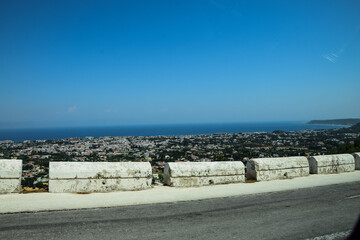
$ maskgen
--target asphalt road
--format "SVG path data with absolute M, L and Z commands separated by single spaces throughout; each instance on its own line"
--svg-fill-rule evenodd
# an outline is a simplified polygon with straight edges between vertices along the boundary
M 307 239 L 335 233 L 332 239 L 344 239 L 335 237 L 353 228 L 356 221 L 360 214 L 360 182 L 351 183 L 296 190 L 243 196 L 184 202 L 120 207 L 100 209 L 8 214 L 0 215 L 0 239 L 132 239 L 168 239 L 172 240 L 181 239 L 244 239 L 248 240 L 275 239 Z

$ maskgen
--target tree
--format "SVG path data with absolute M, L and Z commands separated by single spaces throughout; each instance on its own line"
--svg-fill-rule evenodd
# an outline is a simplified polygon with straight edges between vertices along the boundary
M 225 156 L 219 155 L 216 156 L 216 161 L 227 161 L 228 160 Z

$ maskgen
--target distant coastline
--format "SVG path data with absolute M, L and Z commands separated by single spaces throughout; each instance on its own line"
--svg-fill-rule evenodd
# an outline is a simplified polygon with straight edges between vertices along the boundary
M 23 129 L 0 129 L 0 141 L 6 140 L 10 140 L 18 142 L 26 140 L 48 140 L 72 138 L 84 138 L 88 136 L 94 137 L 115 136 L 157 136 L 162 135 L 166 136 L 177 135 L 197 135 L 223 133 L 237 133 L 272 132 L 276 130 L 285 131 L 294 131 L 313 130 L 326 129 L 343 128 L 344 126 L 329 125 L 321 124 L 308 124 L 304 122 L 285 121 L 287 122 L 269 122 L 235 123 L 191 124 L 156 125 L 132 126 L 90 127 L 73 127 L 51 128 Z
M 349 118 L 347 119 L 340 119 L 322 120 L 312 120 L 307 123 L 308 124 L 316 124 L 325 125 L 342 126 L 352 126 L 360 122 L 360 119 L 358 118 Z

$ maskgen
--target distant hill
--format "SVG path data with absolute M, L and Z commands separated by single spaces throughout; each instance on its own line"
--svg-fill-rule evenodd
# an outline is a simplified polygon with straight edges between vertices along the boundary
M 358 123 L 360 123 L 360 119 L 358 118 L 350 118 L 346 119 L 341 119 L 323 120 L 312 120 L 306 124 L 315 124 L 332 125 L 343 125 L 350 126 L 354 125 Z
M 328 131 L 335 131 L 341 133 L 360 133 L 360 122 L 356 124 L 349 127 L 340 128 L 336 129 L 332 129 Z
M 352 131 L 353 132 L 360 132 L 360 122 L 348 128 L 348 130 Z

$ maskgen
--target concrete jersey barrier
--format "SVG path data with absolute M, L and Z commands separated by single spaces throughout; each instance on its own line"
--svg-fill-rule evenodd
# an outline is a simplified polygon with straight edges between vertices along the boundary
M 0 159 L 0 193 L 19 193 L 21 189 L 21 185 L 22 165 L 22 160 L 21 160 Z
M 216 184 L 236 183 L 245 182 L 245 165 L 241 162 L 233 162 L 227 161 L 225 162 L 170 162 L 165 164 L 164 173 L 164 183 L 169 186 L 178 187 L 185 187 L 202 186 Z
M 336 154 L 334 155 L 325 155 L 313 156 L 309 158 L 310 172 L 312 174 L 330 174 L 335 173 L 350 172 L 355 170 L 355 162 L 354 157 L 350 154 Z
M 309 165 L 308 161 L 306 157 L 285 157 L 281 158 L 260 158 L 250 159 L 247 163 L 247 179 L 253 179 L 259 181 L 266 181 L 280 179 L 287 179 L 297 177 L 303 177 L 309 175 Z
M 49 192 L 104 192 L 128 190 L 141 190 L 150 188 L 152 180 L 152 171 L 150 163 L 146 162 L 50 162 L 49 175 Z
M 360 170 L 360 152 L 356 152 L 358 153 L 353 153 L 353 155 L 355 162 L 355 170 Z

